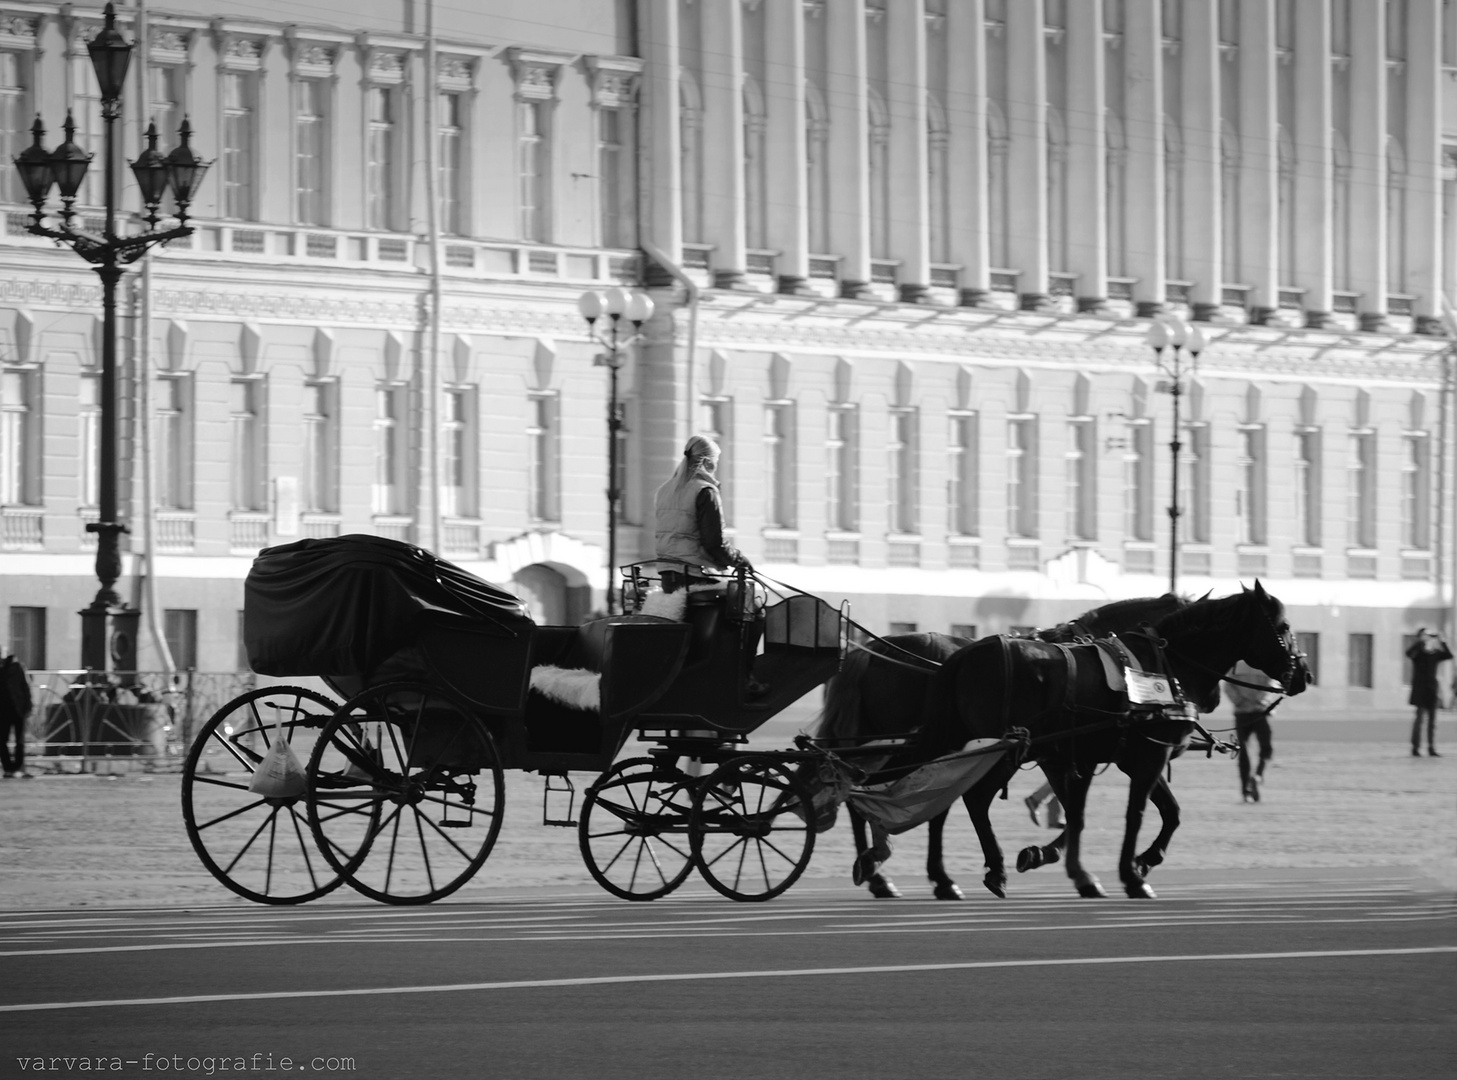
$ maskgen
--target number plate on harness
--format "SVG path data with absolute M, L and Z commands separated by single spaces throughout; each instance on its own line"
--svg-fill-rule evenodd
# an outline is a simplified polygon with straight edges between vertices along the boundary
M 1172 680 L 1167 676 L 1125 668 L 1125 677 L 1129 702 L 1135 705 L 1172 705 L 1177 703 L 1176 691 Z

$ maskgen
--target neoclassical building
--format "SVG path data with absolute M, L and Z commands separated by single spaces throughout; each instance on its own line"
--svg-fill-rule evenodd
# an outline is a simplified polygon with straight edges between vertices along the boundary
M 1167 589 L 1173 540 L 1182 592 L 1227 591 L 1258 578 L 1285 600 L 1321 680 L 1307 700 L 1343 710 L 1401 705 L 1405 635 L 1448 622 L 1453 575 L 1451 364 L 1444 319 L 1452 292 L 1457 95 L 1454 15 L 1441 0 L 551 0 L 472 15 L 443 6 L 360 3 L 350 26 L 327 4 L 195 0 L 187 7 L 117 9 L 138 48 L 123 115 L 129 159 L 149 118 L 167 133 L 187 114 L 212 165 L 188 246 L 174 244 L 126 282 L 121 460 L 131 588 L 182 665 L 235 667 L 242 578 L 259 546 L 362 531 L 411 540 L 523 593 L 543 621 L 572 621 L 605 604 L 608 381 L 575 303 L 583 289 L 646 288 L 658 311 L 621 369 L 619 562 L 652 556 L 651 496 L 694 429 L 720 438 L 732 538 L 767 575 L 840 601 L 867 627 L 985 634 L 1050 623 L 1102 601 Z M 51 668 L 75 663 L 80 608 L 95 590 L 84 522 L 94 517 L 99 288 L 79 258 L 25 232 L 30 212 L 12 170 L 0 182 L 6 225 L 0 240 L 0 583 L 11 645 Z M 99 110 L 83 44 L 99 23 L 96 7 L 0 0 L 0 142 L 7 157 L 27 145 L 37 111 L 55 134 L 70 107 L 84 143 L 99 148 Z M 1161 371 L 1145 336 L 1162 313 L 1200 328 L 1203 350 L 1164 351 Z M 99 212 L 95 183 L 80 194 L 82 215 Z M 1174 466 L 1175 375 L 1181 449 Z

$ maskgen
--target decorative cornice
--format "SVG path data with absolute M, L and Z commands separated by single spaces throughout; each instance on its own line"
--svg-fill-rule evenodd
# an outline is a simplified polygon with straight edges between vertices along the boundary
M 177 64 L 184 64 L 189 61 L 191 47 L 194 36 L 192 30 L 168 26 L 159 26 L 151 29 L 151 37 L 149 55 L 152 63 Z
M 0 47 L 18 50 L 29 50 L 35 47 L 39 30 L 40 16 L 0 13 Z
M 520 100 L 551 100 L 555 98 L 556 80 L 562 67 L 574 58 L 569 54 L 517 47 L 508 50 L 516 85 L 516 97 Z
M 474 75 L 476 68 L 476 60 L 472 57 L 446 54 L 437 57 L 436 76 L 437 89 L 449 92 L 468 93 L 474 89 Z
M 639 58 L 588 55 L 585 59 L 590 75 L 593 105 L 610 108 L 630 106 L 634 102 L 638 80 L 643 65 Z

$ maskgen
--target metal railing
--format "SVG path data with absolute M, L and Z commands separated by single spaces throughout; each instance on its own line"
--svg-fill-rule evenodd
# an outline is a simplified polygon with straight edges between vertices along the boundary
M 31 772 L 94 771 L 99 763 L 157 771 L 179 770 L 198 729 L 226 702 L 257 685 L 252 672 L 159 672 L 105 673 L 76 670 L 30 671 L 33 693 L 33 709 L 26 730 L 26 765 Z

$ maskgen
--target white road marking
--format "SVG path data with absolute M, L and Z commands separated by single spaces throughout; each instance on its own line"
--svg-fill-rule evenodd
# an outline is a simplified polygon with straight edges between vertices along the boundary
M 1267 960 L 1293 960 L 1449 954 L 1457 953 L 1457 945 L 1390 949 L 1298 951 L 1265 953 L 1184 954 L 1180 955 L 984 961 L 954 963 L 633 975 L 327 990 L 285 991 L 0 1005 L 0 1013 L 233 1002 L 375 996 L 428 993 L 449 993 L 654 983 L 891 974 L 1050 967 Z

